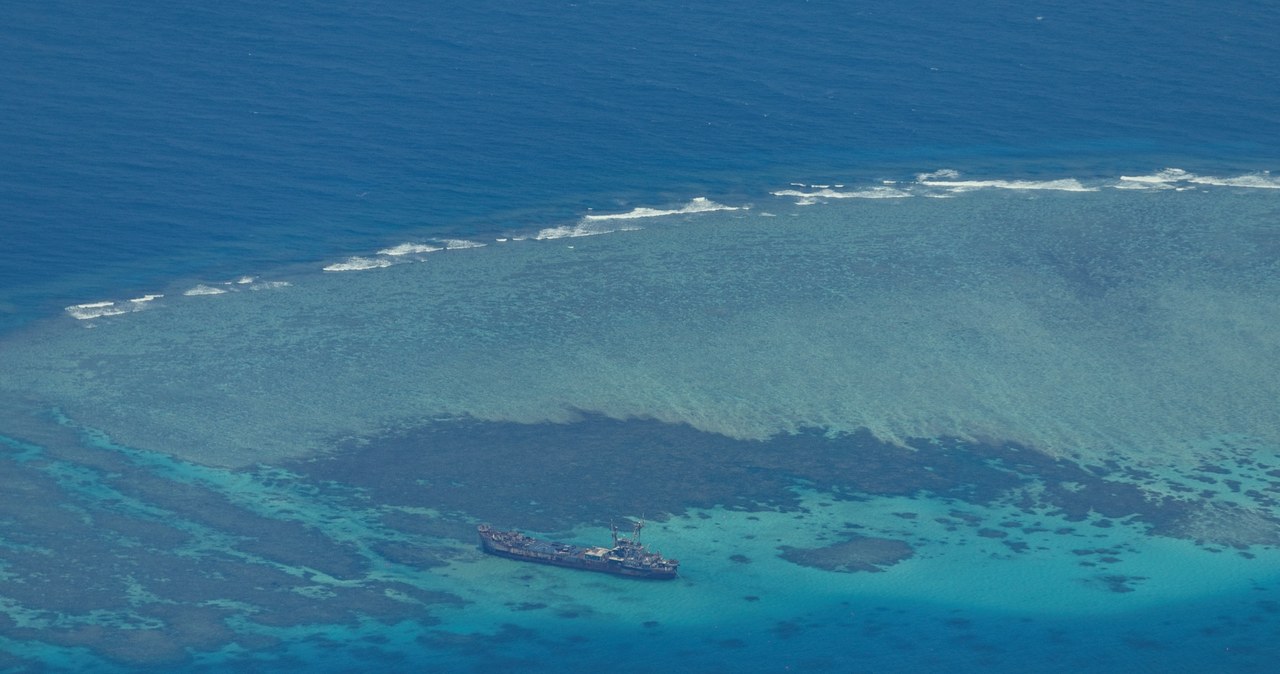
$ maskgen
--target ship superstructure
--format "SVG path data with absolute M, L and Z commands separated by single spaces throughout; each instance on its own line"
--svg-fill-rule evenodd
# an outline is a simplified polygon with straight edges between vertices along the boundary
M 644 525 L 643 521 L 634 522 L 631 536 L 620 534 L 616 526 L 612 526 L 613 547 L 583 547 L 570 544 L 533 538 L 515 530 L 497 530 L 486 524 L 479 525 L 478 530 L 482 549 L 487 553 L 519 560 L 594 571 L 629 577 L 656 579 L 671 579 L 676 577 L 679 564 L 678 560 L 665 558 L 660 553 L 648 551 L 640 541 L 640 532 Z

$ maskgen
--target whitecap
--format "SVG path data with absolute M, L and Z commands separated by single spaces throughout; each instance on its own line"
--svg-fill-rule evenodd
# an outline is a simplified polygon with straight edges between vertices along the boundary
M 1138 176 L 1120 176 L 1121 183 L 1115 187 L 1122 189 L 1169 189 L 1185 183 L 1214 186 L 1271 189 L 1280 189 L 1280 180 L 1267 171 L 1231 177 L 1202 176 L 1177 168 L 1167 168 L 1154 174 Z
M 442 241 L 446 249 L 450 250 L 461 249 L 477 248 L 486 246 L 488 244 L 468 240 L 456 239 L 447 239 Z
M 71 316 L 79 320 L 86 320 L 106 316 L 117 315 L 127 313 L 134 310 L 134 309 L 121 306 L 111 301 L 101 301 L 103 302 L 86 303 L 65 307 L 65 311 Z
M 1115 189 L 1132 190 L 1167 190 L 1174 189 L 1178 190 L 1193 189 L 1184 186 L 1186 182 L 1196 177 L 1183 169 L 1173 168 L 1167 168 L 1153 174 L 1134 176 L 1124 175 L 1120 176 L 1120 182 L 1114 185 Z
M 234 282 L 242 285 L 250 284 L 254 282 L 255 278 L 251 276 L 242 276 Z
M 1226 178 L 1207 176 L 1194 176 L 1188 179 L 1189 182 L 1217 186 L 1253 188 L 1270 189 L 1280 189 L 1280 179 L 1265 171 L 1260 173 L 1248 174 L 1236 177 Z
M 626 213 L 610 214 L 593 214 L 584 216 L 584 220 L 595 221 L 636 219 L 717 211 L 726 211 L 741 210 L 741 207 L 736 207 L 724 205 L 703 197 L 697 197 L 682 207 L 675 209 L 659 209 L 643 207 L 638 207 Z
M 374 258 L 353 256 L 343 262 L 331 264 L 322 269 L 327 272 L 358 271 L 386 267 L 391 266 L 392 262 L 382 258 Z
M 536 240 L 551 240 L 563 238 L 581 237 L 612 233 L 619 231 L 634 231 L 642 228 L 635 226 L 628 226 L 618 227 L 610 226 L 597 222 L 584 220 L 574 224 L 542 229 L 532 237 Z
M 427 244 L 406 242 L 392 247 L 379 250 L 378 253 L 382 255 L 395 256 L 400 256 L 412 254 L 421 254 L 439 251 L 444 248 Z
M 867 199 L 902 198 L 914 196 L 908 192 L 898 189 L 887 187 L 873 187 L 868 189 L 849 191 L 842 191 L 826 188 L 811 192 L 796 190 L 783 190 L 771 192 L 775 196 L 789 196 L 812 200 L 820 198 L 835 199 L 843 199 L 858 198 Z
M 66 313 L 77 320 L 88 320 L 108 316 L 120 315 L 140 311 L 146 308 L 149 303 L 164 296 L 161 294 L 148 294 L 141 297 L 120 302 L 112 301 L 103 301 L 73 305 L 64 308 Z
M 959 171 L 952 169 L 940 169 L 935 171 L 917 174 L 916 178 L 918 182 L 943 179 L 949 180 L 958 178 L 961 175 Z
M 256 283 L 249 286 L 250 290 L 255 291 L 275 289 L 292 286 L 292 284 L 286 281 L 270 281 L 266 282 Z
M 1120 180 L 1126 183 L 1135 183 L 1145 185 L 1163 186 L 1168 184 L 1187 180 L 1194 177 L 1193 175 L 1184 170 L 1175 168 L 1167 168 L 1154 174 L 1141 176 L 1131 176 L 1121 175 Z
M 1120 182 L 1112 186 L 1114 189 L 1123 190 L 1160 190 L 1183 189 L 1177 187 L 1173 184 L 1156 182 L 1136 181 L 1129 180 L 1127 177 L 1122 177 Z
M 1040 181 L 1030 180 L 1006 180 L 1000 179 L 978 180 L 960 180 L 961 173 L 954 169 L 942 169 L 930 172 L 916 174 L 916 184 L 933 187 L 944 187 L 956 192 L 988 188 L 1019 190 L 1050 190 L 1088 192 L 1097 191 L 1097 188 L 1087 187 L 1077 180 L 1070 178 Z
M 1072 178 L 1044 181 L 1020 180 L 944 180 L 926 179 L 920 180 L 919 184 L 932 187 L 942 187 L 955 191 L 964 191 L 989 188 L 1015 190 L 1047 190 L 1081 192 L 1088 192 L 1097 191 L 1097 188 L 1085 186 L 1077 180 Z
M 218 295 L 228 293 L 226 289 L 214 287 L 202 284 L 200 284 L 184 292 L 185 296 Z
M 532 237 L 536 240 L 548 240 L 599 235 L 621 231 L 634 231 L 642 228 L 634 225 L 613 225 L 618 221 L 622 221 L 664 216 L 701 213 L 719 211 L 730 211 L 743 210 L 743 207 L 728 206 L 703 197 L 697 197 L 678 209 L 660 209 L 639 207 L 625 213 L 586 215 L 576 223 L 543 229 Z

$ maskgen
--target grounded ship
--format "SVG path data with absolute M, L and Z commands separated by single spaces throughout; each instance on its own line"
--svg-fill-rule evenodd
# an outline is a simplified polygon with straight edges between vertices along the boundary
M 565 543 L 539 540 L 516 531 L 498 531 L 484 523 L 478 527 L 482 549 L 489 554 L 526 561 L 646 579 L 673 579 L 677 576 L 678 560 L 664 558 L 658 553 L 648 551 L 639 541 L 639 534 L 644 522 L 636 522 L 631 536 L 620 535 L 616 526 L 612 527 L 614 547 L 581 547 Z

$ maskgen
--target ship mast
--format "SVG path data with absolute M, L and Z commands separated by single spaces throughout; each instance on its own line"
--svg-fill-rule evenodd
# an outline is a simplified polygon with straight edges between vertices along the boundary
M 643 519 L 632 523 L 633 525 L 631 536 L 620 535 L 619 529 L 615 523 L 611 522 L 610 526 L 612 535 L 613 545 L 614 548 L 618 548 L 620 540 L 625 543 L 639 545 L 640 531 L 645 525 Z

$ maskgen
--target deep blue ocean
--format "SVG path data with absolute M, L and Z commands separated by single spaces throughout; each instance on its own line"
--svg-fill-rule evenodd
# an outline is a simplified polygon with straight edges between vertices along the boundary
M 0 502 L 0 671 L 547 671 L 598 665 L 617 671 L 1271 671 L 1280 649 L 1280 248 L 1280 4 L 1265 2 L 686 2 L 248 3 L 72 2 L 6 3 L 0 29 Z M 650 584 L 489 559 L 474 548 L 479 521 L 589 544 L 607 540 L 609 521 L 644 518 L 648 540 L 683 560 L 680 580 Z

